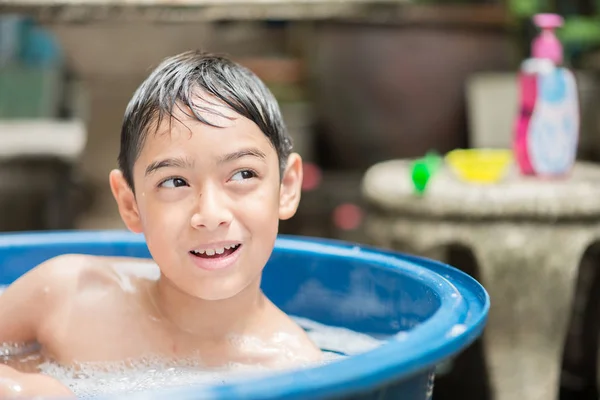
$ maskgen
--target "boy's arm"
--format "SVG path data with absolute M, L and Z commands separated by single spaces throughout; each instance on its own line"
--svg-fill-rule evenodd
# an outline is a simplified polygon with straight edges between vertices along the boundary
M 7 366 L 0 364 L 0 398 L 4 399 L 9 398 L 31 398 L 39 396 L 58 398 L 69 398 L 74 397 L 73 393 L 65 386 L 51 377 L 40 374 L 21 373 Z
M 4 344 L 9 346 L 14 343 L 24 343 L 33 342 L 38 339 L 38 331 L 55 305 L 62 289 L 59 269 L 62 256 L 47 261 L 24 275 L 7 288 L 0 296 L 0 347 Z M 73 397 L 73 393 L 69 389 L 53 378 L 40 374 L 20 372 L 0 362 L 0 398 L 11 398 L 43 396 L 62 397 Z
M 0 344 L 35 342 L 38 338 L 39 329 L 50 314 L 61 294 L 62 285 L 59 271 L 62 256 L 44 262 L 21 277 L 6 289 L 0 296 Z

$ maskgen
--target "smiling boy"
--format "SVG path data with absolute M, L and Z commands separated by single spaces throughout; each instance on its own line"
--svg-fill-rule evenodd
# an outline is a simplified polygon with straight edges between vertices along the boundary
M 110 173 L 110 186 L 127 229 L 144 235 L 153 260 L 67 255 L 48 260 L 18 280 L 0 296 L 0 321 L 11 321 L 0 325 L 0 343 L 39 342 L 45 356 L 67 365 L 79 362 L 117 361 L 151 356 L 192 359 L 208 368 L 230 363 L 253 364 L 277 368 L 319 360 L 322 352 L 310 342 L 303 330 L 266 298 L 260 289 L 262 271 L 272 252 L 278 231 L 278 220 L 292 218 L 299 204 L 302 176 L 302 159 L 291 151 L 291 140 L 286 132 L 276 100 L 262 82 L 248 70 L 224 58 L 198 52 L 186 52 L 166 60 L 141 84 L 126 109 L 122 130 L 118 169 Z

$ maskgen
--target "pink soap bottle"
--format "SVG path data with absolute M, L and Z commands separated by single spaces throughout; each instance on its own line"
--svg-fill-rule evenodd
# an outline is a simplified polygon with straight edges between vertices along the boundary
M 562 45 L 553 31 L 562 25 L 563 21 L 560 16 L 553 14 L 539 14 L 534 17 L 534 22 L 542 31 L 532 44 L 532 57 L 522 62 L 519 77 L 520 108 L 515 127 L 513 149 L 520 172 L 525 175 L 533 175 L 549 177 L 561 176 L 569 172 L 575 161 L 579 137 L 579 108 L 577 86 L 573 73 L 562 66 L 563 58 Z

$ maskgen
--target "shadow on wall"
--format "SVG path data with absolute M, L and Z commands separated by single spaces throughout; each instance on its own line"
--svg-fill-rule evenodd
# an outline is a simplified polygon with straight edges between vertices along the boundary
M 467 76 L 478 71 L 501 71 L 514 69 L 513 44 L 503 22 L 478 24 L 467 15 L 462 16 L 463 22 L 458 26 L 447 26 L 441 13 L 434 22 L 430 19 L 427 26 L 417 20 L 407 25 L 378 25 L 331 23 L 318 24 L 314 53 L 315 95 L 322 129 L 323 153 L 327 155 L 325 168 L 363 169 L 383 160 L 394 158 L 420 156 L 433 149 L 443 153 L 467 145 L 466 112 L 464 89 Z

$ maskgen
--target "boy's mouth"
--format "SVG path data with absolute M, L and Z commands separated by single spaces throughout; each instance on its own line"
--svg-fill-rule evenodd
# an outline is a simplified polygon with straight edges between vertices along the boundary
M 195 256 L 200 258 L 213 259 L 222 258 L 230 255 L 237 251 L 241 246 L 240 242 L 239 244 L 228 245 L 214 248 L 210 249 L 205 249 L 191 250 L 190 253 Z

